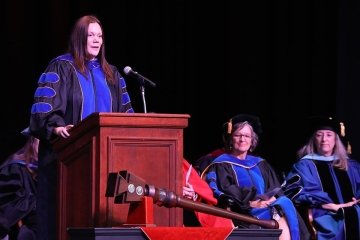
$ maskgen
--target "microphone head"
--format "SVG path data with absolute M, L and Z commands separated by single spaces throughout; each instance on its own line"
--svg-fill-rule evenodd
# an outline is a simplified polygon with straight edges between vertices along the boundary
M 132 70 L 131 67 L 127 66 L 126 66 L 123 71 L 124 71 L 125 74 L 128 75 L 130 74 Z

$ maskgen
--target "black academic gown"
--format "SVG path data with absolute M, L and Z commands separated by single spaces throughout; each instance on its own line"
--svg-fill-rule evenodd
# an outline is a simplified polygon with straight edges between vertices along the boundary
M 18 160 L 8 160 L 0 166 L 0 210 L 2 221 L 2 227 L 3 231 L 0 236 L 4 235 L 6 231 L 14 230 L 19 231 L 20 236 L 24 236 L 17 239 L 35 240 L 36 228 L 36 196 L 37 192 L 36 183 L 32 175 L 26 166 L 24 161 Z M 21 220 L 23 225 L 20 230 L 16 228 L 17 223 Z
M 305 224 L 289 199 L 285 197 L 276 173 L 269 163 L 263 159 L 255 156 L 248 155 L 245 160 L 240 161 L 229 154 L 223 154 L 214 160 L 203 173 L 206 180 L 214 192 L 214 197 L 221 198 L 221 195 L 226 195 L 233 199 L 234 203 L 231 207 L 232 211 L 252 215 L 260 219 L 269 219 L 268 213 L 270 215 L 272 206 L 267 208 L 257 209 L 250 207 L 250 202 L 259 199 L 266 199 L 274 196 L 278 199 L 271 204 L 281 206 L 282 212 L 286 215 L 292 236 L 292 239 L 310 239 L 310 235 L 306 228 Z M 235 222 L 240 227 L 255 227 L 255 226 L 240 222 Z
M 56 239 L 56 224 L 57 184 L 57 156 L 52 147 L 51 141 L 56 137 L 53 133 L 54 127 L 61 126 L 65 126 L 71 124 L 75 125 L 85 118 L 84 112 L 87 103 L 92 101 L 97 103 L 98 99 L 94 100 L 92 96 L 88 96 L 86 91 L 81 87 L 81 80 L 83 77 L 76 69 L 72 58 L 69 54 L 65 54 L 51 61 L 44 73 L 40 76 L 37 89 L 34 96 L 34 102 L 31 109 L 30 130 L 32 135 L 40 139 L 39 148 L 39 164 L 38 181 L 39 191 L 37 200 L 38 208 L 38 223 L 39 239 L 50 240 Z M 112 66 L 116 78 L 114 84 L 107 83 L 106 92 L 110 94 L 110 98 L 104 99 L 111 108 L 106 112 L 126 112 L 130 113 L 134 112 L 126 87 L 125 81 L 116 68 Z M 89 81 L 96 82 L 95 78 L 99 77 L 99 64 L 97 60 L 87 63 L 90 70 Z M 92 112 L 97 112 L 95 108 Z

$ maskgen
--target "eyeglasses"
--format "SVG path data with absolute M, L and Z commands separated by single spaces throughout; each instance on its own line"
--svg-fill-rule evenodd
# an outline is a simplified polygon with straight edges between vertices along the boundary
M 243 136 L 244 138 L 245 139 L 250 139 L 253 137 L 251 135 L 243 134 L 235 134 L 232 136 L 239 138 L 240 140 Z

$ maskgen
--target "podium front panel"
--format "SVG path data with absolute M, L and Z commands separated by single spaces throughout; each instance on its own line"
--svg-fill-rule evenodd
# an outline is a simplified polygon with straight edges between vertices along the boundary
M 145 180 L 146 184 L 169 190 L 180 196 L 182 195 L 183 128 L 187 127 L 188 115 L 156 114 L 100 114 L 93 115 L 74 128 L 69 139 L 61 139 L 53 143 L 59 157 L 58 202 L 58 219 L 59 239 L 67 239 L 66 229 L 70 227 L 118 227 L 125 223 L 129 208 L 129 204 L 114 204 L 114 197 L 105 197 L 108 173 L 126 170 Z M 182 209 L 161 207 L 154 205 L 154 225 L 159 226 L 166 226 L 173 227 L 182 226 L 183 222 Z

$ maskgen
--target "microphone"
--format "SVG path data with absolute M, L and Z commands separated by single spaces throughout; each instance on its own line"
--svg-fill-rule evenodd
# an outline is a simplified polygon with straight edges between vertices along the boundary
M 143 76 L 137 72 L 132 70 L 132 68 L 128 66 L 126 66 L 123 71 L 124 71 L 125 74 L 130 76 L 134 78 L 139 80 L 140 82 L 140 84 L 144 84 L 145 81 L 149 83 L 150 86 L 155 87 L 156 87 L 156 84 L 147 78 Z

